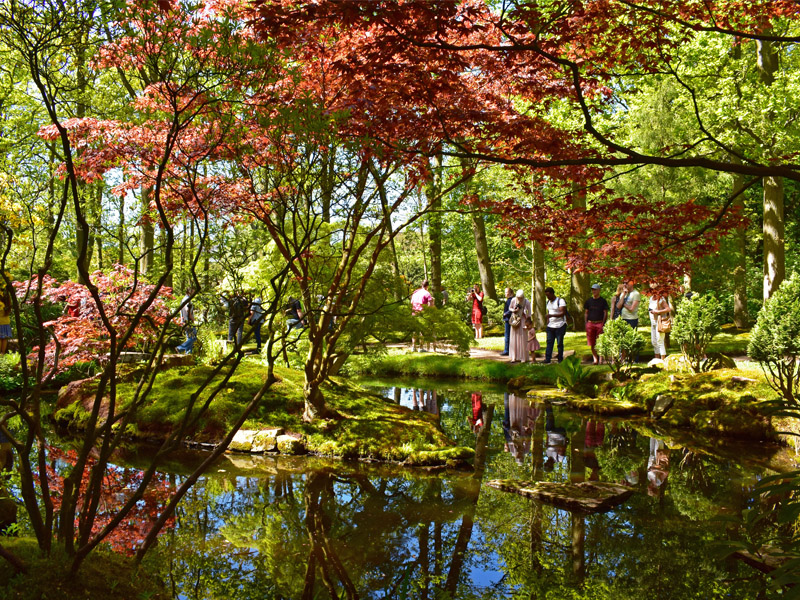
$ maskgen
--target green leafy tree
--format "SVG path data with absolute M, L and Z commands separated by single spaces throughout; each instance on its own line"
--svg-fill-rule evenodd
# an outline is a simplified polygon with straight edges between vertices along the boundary
M 796 408 L 800 391 L 800 277 L 796 274 L 781 285 L 773 296 L 766 301 L 758 316 L 756 324 L 751 334 L 747 353 L 762 366 L 769 384 L 789 404 Z
M 710 294 L 696 295 L 683 301 L 678 305 L 671 335 L 672 340 L 679 345 L 684 356 L 694 372 L 708 371 L 713 365 L 712 361 L 707 360 L 707 349 L 713 338 L 720 330 L 723 318 L 724 310 L 722 305 L 716 297 Z

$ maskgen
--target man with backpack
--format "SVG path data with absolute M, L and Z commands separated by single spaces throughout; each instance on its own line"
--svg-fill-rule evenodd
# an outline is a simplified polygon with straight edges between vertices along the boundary
M 556 296 L 553 287 L 545 287 L 545 294 L 547 301 L 546 307 L 547 313 L 545 364 L 549 364 L 551 362 L 554 343 L 557 343 L 558 347 L 557 360 L 559 363 L 563 361 L 564 338 L 567 328 L 567 318 L 566 320 L 567 308 L 566 301 L 562 298 Z

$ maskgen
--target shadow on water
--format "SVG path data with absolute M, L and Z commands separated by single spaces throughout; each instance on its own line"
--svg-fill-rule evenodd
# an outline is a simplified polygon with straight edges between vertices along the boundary
M 157 554 L 175 598 L 540 598 L 756 598 L 765 592 L 764 576 L 737 561 L 721 561 L 715 545 L 737 534 L 722 517 L 735 516 L 752 505 L 752 488 L 767 472 L 761 457 L 750 462 L 742 448 L 699 451 L 690 441 L 658 437 L 638 423 L 622 419 L 600 420 L 568 411 L 564 406 L 505 393 L 500 389 L 443 385 L 438 382 L 409 388 L 383 384 L 375 386 L 390 402 L 438 415 L 441 429 L 461 445 L 472 445 L 476 451 L 473 472 L 430 472 L 311 458 L 225 455 L 181 503 L 173 526 L 161 536 Z M 490 478 L 551 482 L 607 481 L 623 485 L 636 492 L 626 501 L 607 513 L 571 512 L 482 485 Z M 758 445 L 749 447 L 749 454 L 764 453 Z M 191 463 L 191 452 L 179 459 Z M 171 476 L 179 483 L 181 469 Z

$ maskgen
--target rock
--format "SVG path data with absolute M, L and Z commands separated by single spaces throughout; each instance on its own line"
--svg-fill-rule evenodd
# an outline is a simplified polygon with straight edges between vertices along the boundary
M 518 494 L 559 508 L 582 513 L 593 513 L 606 512 L 625 501 L 633 494 L 633 489 L 619 484 L 593 481 L 577 483 L 536 482 L 516 480 L 490 480 L 486 485 L 499 490 Z
M 150 359 L 150 353 L 136 352 L 128 351 L 124 351 L 126 352 L 121 352 L 118 359 L 118 363 L 123 364 L 129 363 L 146 362 Z
M 738 368 L 735 361 L 730 357 L 718 352 L 709 352 L 706 359 L 713 362 L 712 369 L 736 369 Z
M 668 395 L 663 395 L 663 394 L 656 397 L 655 402 L 651 411 L 651 416 L 655 418 L 660 418 L 674 405 L 674 398 Z
M 195 363 L 195 357 L 190 354 L 171 354 L 167 355 L 164 355 L 161 363 L 159 369 L 164 370 L 184 366 L 193 366 Z
M 262 430 L 257 432 L 253 438 L 251 452 L 258 453 L 271 452 L 278 449 L 277 438 L 283 434 L 283 429 L 269 429 L 267 430 Z
M 252 452 L 253 443 L 255 437 L 258 432 L 251 430 L 238 430 L 233 439 L 229 445 L 227 451 L 238 452 Z
M 665 361 L 660 358 L 652 358 L 647 364 L 648 367 L 654 367 L 662 369 L 666 368 L 666 364 Z
M 83 403 L 89 400 L 94 400 L 97 388 L 94 384 L 96 380 L 99 380 L 100 374 L 87 379 L 73 381 L 61 387 L 58 391 L 56 406 L 58 410 L 79 402 Z
M 293 455 L 305 453 L 306 449 L 302 440 L 290 435 L 281 435 L 277 437 L 277 447 L 280 453 Z

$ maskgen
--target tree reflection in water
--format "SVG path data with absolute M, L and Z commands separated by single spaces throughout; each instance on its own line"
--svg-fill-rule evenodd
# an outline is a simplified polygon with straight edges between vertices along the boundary
M 749 489 L 762 471 L 742 464 L 741 456 L 714 457 L 685 445 L 679 448 L 662 440 L 651 453 L 651 432 L 636 433 L 636 424 L 615 421 L 604 423 L 546 404 L 529 404 L 527 397 L 468 391 L 416 394 L 420 409 L 436 408 L 444 430 L 461 444 L 471 442 L 476 448 L 475 471 L 436 473 L 303 459 L 244 459 L 229 455 L 224 474 L 209 478 L 196 487 L 182 505 L 175 530 L 162 539 L 161 555 L 167 558 L 167 575 L 177 598 L 418 598 L 429 599 L 491 597 L 704 598 L 755 598 L 763 591 L 762 575 L 741 565 L 718 561 L 712 543 L 736 535 L 732 527 L 716 517 L 748 508 Z M 574 514 L 509 494 L 480 487 L 485 477 L 581 482 L 590 479 L 625 483 L 638 491 L 627 503 L 607 514 Z M 648 464 L 667 463 L 668 473 L 655 496 L 648 495 Z M 413 408 L 414 393 L 404 391 L 400 400 Z M 240 462 L 252 469 L 234 478 Z M 255 477 L 253 465 L 264 475 Z

